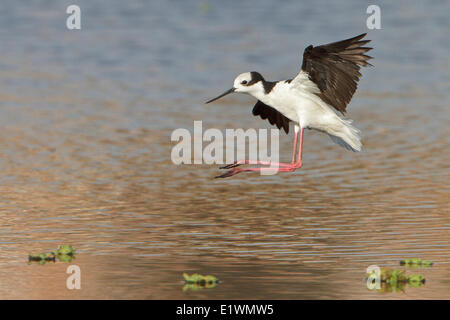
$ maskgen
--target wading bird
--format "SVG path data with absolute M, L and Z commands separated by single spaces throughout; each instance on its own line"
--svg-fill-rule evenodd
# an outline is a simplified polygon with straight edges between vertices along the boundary
M 347 106 L 356 90 L 358 81 L 361 76 L 360 67 L 370 65 L 367 61 L 372 58 L 365 53 L 373 48 L 363 47 L 371 40 L 361 40 L 367 35 L 365 33 L 353 38 L 315 47 L 311 45 L 304 50 L 302 67 L 297 76 L 292 79 L 273 82 L 267 81 L 257 72 L 249 72 L 243 73 L 236 77 L 232 88 L 219 96 L 206 102 L 210 103 L 224 96 L 234 92 L 250 94 L 258 100 L 253 109 L 253 115 L 266 119 L 272 124 L 288 133 L 290 120 L 294 123 L 295 132 L 292 159 L 291 163 L 275 163 L 246 160 L 240 160 L 228 165 L 221 167 L 221 169 L 231 169 L 215 178 L 222 178 L 229 177 L 241 172 L 259 172 L 267 170 L 274 170 L 284 172 L 290 172 L 294 171 L 302 166 L 302 150 L 304 129 L 313 129 L 324 132 L 329 135 L 334 142 L 351 151 L 360 151 L 362 147 L 359 130 L 352 126 L 352 120 L 342 118 L 338 113 L 344 114 Z M 268 165 L 272 167 L 252 168 L 238 168 L 243 164 L 260 165 Z M 299 150 L 296 158 L 298 144 Z

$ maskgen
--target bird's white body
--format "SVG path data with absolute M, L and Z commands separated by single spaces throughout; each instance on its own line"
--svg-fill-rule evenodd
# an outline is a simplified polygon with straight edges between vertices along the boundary
M 304 128 L 314 128 L 318 125 L 317 121 L 329 113 L 335 114 L 328 106 L 322 106 L 318 98 L 313 92 L 320 92 L 316 85 L 308 79 L 297 79 L 297 76 L 292 82 L 282 81 L 277 82 L 271 91 L 267 95 L 264 91 L 262 85 L 255 86 L 255 90 L 250 92 L 254 97 L 266 104 L 274 108 L 295 123 Z
M 309 79 L 307 73 L 301 71 L 292 81 L 280 81 L 276 83 L 269 93 L 265 92 L 263 85 L 260 81 L 251 87 L 247 87 L 242 91 L 239 90 L 242 79 L 248 79 L 250 75 L 248 73 L 244 73 L 237 77 L 234 84 L 238 92 L 244 92 L 253 96 L 265 104 L 277 110 L 301 128 L 313 129 L 327 133 L 334 142 L 350 150 L 356 151 L 360 151 L 362 146 L 360 141 L 359 130 L 351 125 L 352 121 L 342 118 L 335 112 L 333 108 L 326 103 L 316 94 L 321 92 L 316 84 Z

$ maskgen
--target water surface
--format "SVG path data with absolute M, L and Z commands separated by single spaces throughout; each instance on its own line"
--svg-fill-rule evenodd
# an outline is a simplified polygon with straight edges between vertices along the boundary
M 68 31 L 65 27 L 65 2 L 35 1 L 31 3 L 9 2 L 0 7 L 0 196 L 0 298 L 79 298 L 196 299 L 200 298 L 289 299 L 381 299 L 450 298 L 449 134 L 450 40 L 449 3 L 444 1 L 426 5 L 419 2 L 382 3 L 382 30 L 370 30 L 368 38 L 373 39 L 374 67 L 364 70 L 361 84 L 348 110 L 357 127 L 363 131 L 364 152 L 356 154 L 340 148 L 319 132 L 305 133 L 303 168 L 294 173 L 265 176 L 240 174 L 230 179 L 213 180 L 220 170 L 214 165 L 173 165 L 170 159 L 172 131 L 177 128 L 193 129 L 193 120 L 202 120 L 205 128 L 269 128 L 269 124 L 250 115 L 254 99 L 236 94 L 208 107 L 202 102 L 229 88 L 236 74 L 257 69 L 269 80 L 289 78 L 298 71 L 302 49 L 308 45 L 326 43 L 368 31 L 365 26 L 367 3 L 359 1 L 336 2 L 261 1 L 237 2 L 232 5 L 217 1 L 105 2 L 77 1 L 82 10 L 82 31 Z M 405 292 L 383 294 L 367 289 L 363 280 L 369 264 L 397 268 L 399 259 L 419 257 L 436 262 L 432 268 L 410 271 L 423 274 L 427 283 L 419 288 L 406 288 Z M 82 290 L 66 290 L 67 264 L 27 265 L 28 252 L 50 251 L 67 242 L 79 250 L 75 263 L 82 269 Z M 216 275 L 223 282 L 213 289 L 182 292 L 182 272 Z M 292 134 L 280 136 L 282 160 L 290 160 Z

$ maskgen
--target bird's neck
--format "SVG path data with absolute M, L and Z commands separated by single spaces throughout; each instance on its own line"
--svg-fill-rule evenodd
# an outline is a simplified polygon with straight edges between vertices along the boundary
M 267 104 L 270 100 L 269 95 L 276 83 L 274 82 L 270 82 L 266 81 L 262 80 L 264 81 L 260 81 L 259 82 L 252 86 L 252 90 L 248 92 L 251 95 L 260 101 Z

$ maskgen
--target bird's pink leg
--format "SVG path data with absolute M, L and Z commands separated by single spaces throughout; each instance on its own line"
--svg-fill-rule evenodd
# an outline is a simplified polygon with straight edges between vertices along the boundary
M 298 136 L 297 138 L 298 133 L 295 134 L 294 139 L 294 143 L 292 161 L 290 164 L 286 163 L 275 163 L 256 161 L 251 161 L 247 160 L 241 161 L 220 168 L 232 168 L 232 169 L 223 174 L 215 177 L 218 178 L 223 178 L 230 177 L 241 172 L 262 172 L 267 171 L 286 172 L 290 172 L 294 171 L 302 166 L 302 157 L 303 135 L 305 129 L 301 128 L 300 135 L 300 144 L 297 162 L 295 162 L 295 156 L 297 144 Z M 242 169 L 236 167 L 242 164 L 257 164 L 270 165 L 273 167 L 265 168 L 246 168 Z
M 291 164 L 294 164 L 295 163 L 295 159 L 298 139 L 298 132 L 295 132 L 294 141 L 292 156 L 292 159 Z
M 287 167 L 291 166 L 295 163 L 295 159 L 298 139 L 298 132 L 295 132 L 293 148 L 292 156 L 292 160 L 290 164 L 286 163 L 280 163 L 263 161 L 247 160 L 242 160 L 236 161 L 231 164 L 230 164 L 220 167 L 220 169 L 229 169 L 240 166 L 241 165 L 249 165 L 247 164 L 256 165 L 267 165 L 275 167 Z

